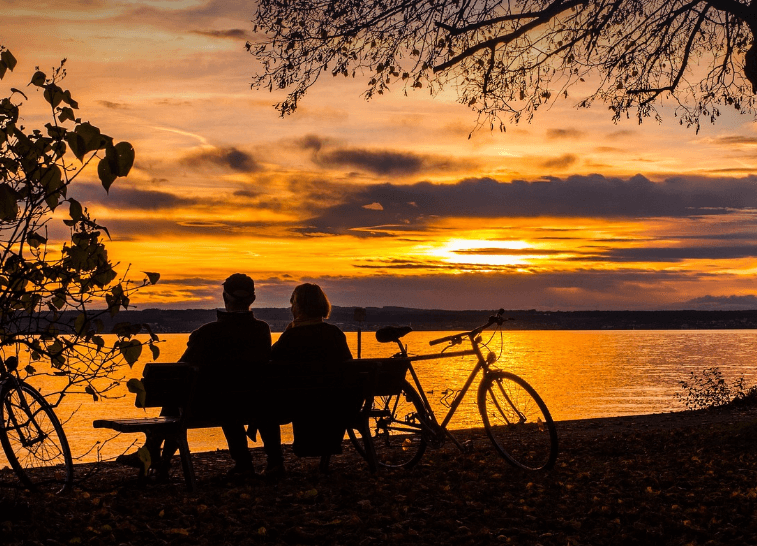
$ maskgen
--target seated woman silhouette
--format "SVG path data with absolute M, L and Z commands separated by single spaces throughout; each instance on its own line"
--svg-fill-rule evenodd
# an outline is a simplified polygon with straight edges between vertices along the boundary
M 338 327 L 323 321 L 330 316 L 331 304 L 323 291 L 317 284 L 305 283 L 296 287 L 291 297 L 293 321 L 289 324 L 271 350 L 271 358 L 275 361 L 303 362 L 310 361 L 339 362 L 352 359 L 352 355 L 343 332 Z M 293 450 L 297 456 L 313 456 L 341 452 L 341 442 L 345 427 L 338 424 L 324 424 L 320 414 L 296 416 L 292 421 L 294 436 Z M 326 406 L 321 408 L 322 412 L 332 413 L 341 411 L 343 402 L 339 400 L 326 401 Z M 274 477 L 283 474 L 283 468 L 280 472 L 273 471 Z M 315 401 L 323 406 L 323 399 Z
M 271 359 L 276 360 L 290 360 L 305 361 L 328 360 L 338 361 L 352 359 L 352 355 L 343 332 L 337 327 L 323 321 L 330 316 L 331 305 L 326 295 L 318 284 L 306 283 L 296 287 L 290 299 L 293 320 L 273 345 L 271 351 Z

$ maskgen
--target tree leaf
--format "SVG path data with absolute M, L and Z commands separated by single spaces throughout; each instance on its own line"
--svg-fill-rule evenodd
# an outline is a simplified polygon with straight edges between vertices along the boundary
M 38 71 L 33 74 L 30 85 L 34 85 L 38 87 L 44 86 L 46 79 L 46 74 L 40 71 Z
M 64 139 L 67 131 L 65 127 L 61 127 L 55 126 L 49 123 L 44 126 L 47 128 L 48 135 L 55 140 L 59 141 Z
M 96 285 L 102 288 L 106 286 L 113 280 L 117 277 L 117 273 L 111 268 L 109 268 L 96 274 L 92 278 Z
M 83 214 L 83 210 L 82 206 L 76 199 L 70 198 L 69 201 L 69 214 L 71 218 L 74 222 L 78 222 L 82 218 Z
M 19 210 L 17 202 L 20 197 L 19 193 L 8 184 L 3 182 L 0 186 L 0 220 L 7 221 L 15 220 L 18 214 Z
M 130 367 L 136 362 L 138 361 L 142 351 L 142 343 L 137 340 L 132 340 L 128 341 L 123 341 L 117 344 L 122 355 Z
M 105 158 L 100 160 L 98 167 L 98 176 L 106 192 L 109 192 L 109 189 L 117 177 L 111 170 L 110 162 Z
M 99 128 L 96 127 L 87 122 L 83 122 L 74 129 L 75 133 L 82 137 L 84 143 L 85 151 L 84 153 L 97 150 L 100 148 L 101 140 L 101 134 Z
M 59 356 L 63 351 L 63 347 L 61 341 L 58 339 L 54 339 L 53 343 L 49 344 L 47 347 L 48 352 L 50 353 L 51 357 Z
M 71 108 L 76 109 L 78 109 L 78 102 L 73 99 L 72 98 L 69 90 L 67 90 L 63 92 L 63 101 L 68 104 Z
M 137 395 L 136 397 L 135 406 L 137 407 L 144 408 L 146 400 L 146 392 L 142 381 L 134 378 L 127 380 L 127 387 L 128 391 Z
M 98 401 L 99 398 L 94 388 L 89 385 L 88 384 L 85 388 L 85 392 L 91 395 L 92 395 L 94 402 Z
M 149 347 L 152 353 L 152 357 L 154 361 L 158 359 L 160 354 L 160 350 L 158 346 L 152 343 L 149 346 Z
M 80 161 L 83 161 L 83 158 L 86 152 L 86 148 L 84 140 L 80 135 L 74 132 L 70 131 L 66 133 L 65 139 L 69 146 L 72 152 Z
M 43 87 L 45 87 L 44 98 L 53 108 L 57 108 L 63 99 L 64 97 L 63 92 L 61 88 L 54 84 L 48 84 Z
M 76 119 L 73 110 L 69 107 L 62 108 L 58 117 L 59 122 L 63 123 L 68 120 L 76 121 Z
M 66 302 L 65 295 L 58 292 L 56 292 L 54 296 L 51 300 L 52 305 L 59 310 L 65 306 Z
M 47 243 L 47 239 L 37 233 L 29 233 L 27 236 L 27 243 L 33 248 L 37 248 L 46 243 Z
M 6 65 L 9 70 L 13 71 L 17 63 L 17 61 L 10 51 L 6 49 L 0 55 L 0 59 Z
M 58 208 L 58 201 L 60 197 L 60 193 L 52 193 L 45 196 L 45 201 L 48 207 L 53 211 Z
M 62 172 L 59 166 L 54 164 L 52 166 L 44 170 L 40 181 L 42 185 L 48 193 L 58 191 L 62 185 Z
M 160 273 L 154 272 L 144 272 L 147 276 L 150 284 L 153 285 L 157 284 L 160 278 Z
M 9 371 L 13 371 L 17 369 L 18 365 L 18 358 L 15 356 L 9 356 L 5 361 L 5 365 L 8 370 Z
M 53 212 L 57 207 L 61 198 L 64 197 L 64 188 L 65 186 L 62 180 L 62 173 L 60 169 L 57 165 L 53 164 L 51 167 L 45 170 L 40 181 L 45 190 L 45 201 Z
M 124 177 L 128 175 L 133 165 L 135 157 L 134 147 L 128 142 L 120 142 L 114 146 L 114 148 L 117 154 L 117 160 L 118 168 L 116 172 L 117 176 Z

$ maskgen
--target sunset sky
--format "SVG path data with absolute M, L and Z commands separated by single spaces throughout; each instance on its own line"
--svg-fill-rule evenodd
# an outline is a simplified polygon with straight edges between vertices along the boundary
M 432 99 L 423 89 L 404 97 L 400 89 L 366 103 L 360 95 L 369 76 L 321 80 L 294 115 L 282 120 L 272 106 L 281 96 L 249 89 L 256 66 L 243 45 L 252 38 L 253 0 L 56 1 L 0 0 L 4 22 L 0 40 L 19 60 L 15 71 L 0 82 L 4 97 L 11 86 L 25 90 L 30 99 L 23 111 L 27 127 L 42 127 L 47 121 L 41 94 L 26 86 L 36 66 L 47 73 L 65 57 L 68 74 L 62 85 L 80 103 L 79 115 L 118 140 L 131 141 L 136 151 L 136 164 L 127 179 L 118 179 L 108 196 L 91 173 L 73 193 L 111 233 L 110 256 L 125 269 L 161 272 L 161 282 L 132 299 L 139 308 L 204 308 L 221 306 L 219 285 L 231 272 L 246 272 L 256 280 L 259 306 L 287 307 L 292 288 L 302 281 L 321 283 L 335 305 L 384 306 L 460 309 L 598 309 L 757 308 L 757 125 L 752 117 L 725 113 L 715 126 L 704 125 L 699 134 L 682 126 L 663 105 L 664 122 L 627 120 L 615 125 L 603 104 L 577 111 L 581 89 L 504 133 L 481 130 L 467 138 L 476 121 L 471 111 L 455 102 L 453 90 Z

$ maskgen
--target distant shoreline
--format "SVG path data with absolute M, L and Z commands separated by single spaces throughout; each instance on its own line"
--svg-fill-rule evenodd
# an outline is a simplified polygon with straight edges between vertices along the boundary
M 718 311 L 572 311 L 509 310 L 504 313 L 509 319 L 503 327 L 510 330 L 686 330 L 709 329 L 757 329 L 757 310 Z M 460 311 L 419 309 L 396 307 L 366 307 L 365 321 L 358 323 L 355 319 L 355 307 L 334 307 L 329 321 L 345 331 L 356 331 L 358 327 L 365 331 L 374 331 L 384 326 L 407 325 L 418 331 L 463 331 L 472 329 L 486 322 L 493 310 L 470 310 Z M 189 333 L 203 324 L 216 320 L 216 309 L 167 310 L 155 309 L 122 311 L 104 325 L 108 330 L 118 322 L 146 323 L 157 333 Z M 286 308 L 253 308 L 256 317 L 267 322 L 273 331 L 283 331 L 291 319 L 290 309 Z

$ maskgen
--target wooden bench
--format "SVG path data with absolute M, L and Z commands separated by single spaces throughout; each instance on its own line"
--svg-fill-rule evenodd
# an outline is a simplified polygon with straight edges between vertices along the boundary
M 399 359 L 358 359 L 342 362 L 273 362 L 257 367 L 245 377 L 233 377 L 214 371 L 214 377 L 219 378 L 216 384 L 208 384 L 207 378 L 201 378 L 198 367 L 183 363 L 150 363 L 145 366 L 141 383 L 144 391 L 136 395 L 135 406 L 140 407 L 171 407 L 177 409 L 177 415 L 134 419 L 100 419 L 93 422 L 94 428 L 106 428 L 125 433 L 158 434 L 175 440 L 178 445 L 184 478 L 188 489 L 193 491 L 196 486 L 187 435 L 187 429 L 220 427 L 230 415 L 246 424 L 253 423 L 257 412 L 265 411 L 282 422 L 292 422 L 294 435 L 293 451 L 299 456 L 321 456 L 321 471 L 326 471 L 332 454 L 341 452 L 342 441 L 347 427 L 357 430 L 361 436 L 370 470 L 375 473 L 377 464 L 368 426 L 368 415 L 374 395 L 399 393 L 409 362 Z

